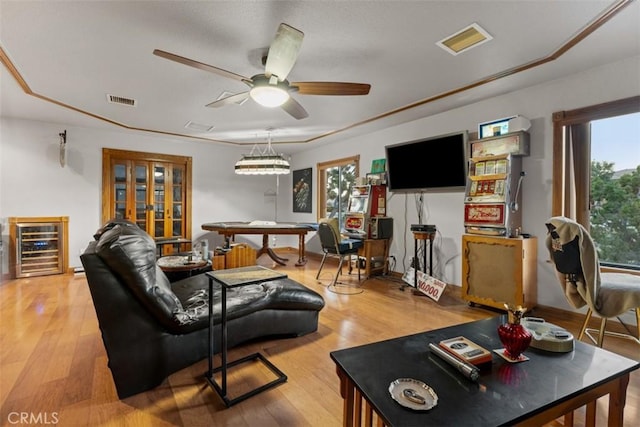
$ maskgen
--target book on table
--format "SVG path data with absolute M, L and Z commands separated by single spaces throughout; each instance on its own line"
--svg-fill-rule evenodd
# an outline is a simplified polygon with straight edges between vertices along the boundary
M 470 340 L 462 336 L 451 338 L 446 340 L 440 341 L 439 346 L 450 354 L 463 361 L 475 365 L 481 365 L 492 360 L 491 352 Z

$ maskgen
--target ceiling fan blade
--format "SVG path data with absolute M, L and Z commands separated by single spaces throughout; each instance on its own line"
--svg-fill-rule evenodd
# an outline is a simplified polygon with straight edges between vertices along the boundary
M 362 83 L 334 82 L 295 82 L 290 84 L 293 87 L 297 87 L 298 94 L 311 95 L 366 95 L 370 92 L 371 85 Z
M 220 107 L 234 103 L 239 103 L 243 101 L 249 97 L 249 91 L 231 95 L 224 98 L 219 99 L 210 103 L 205 106 L 215 108 Z
M 154 55 L 205 71 L 210 72 L 229 78 L 241 81 L 246 83 L 252 81 L 248 78 L 240 75 L 217 67 L 174 54 L 162 50 L 156 49 L 153 52 Z
M 275 38 L 271 44 L 269 50 L 265 67 L 265 73 L 267 77 L 274 75 L 281 81 L 285 80 L 287 76 L 293 67 L 297 58 L 304 37 L 304 33 L 286 24 L 281 23 L 278 28 Z
M 293 98 L 291 97 L 280 107 L 284 110 L 294 118 L 299 120 L 308 117 L 308 112 Z

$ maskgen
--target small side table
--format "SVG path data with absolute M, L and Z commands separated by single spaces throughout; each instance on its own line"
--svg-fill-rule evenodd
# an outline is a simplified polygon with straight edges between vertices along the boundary
M 365 239 L 362 246 L 358 250 L 358 256 L 365 259 L 365 277 L 367 278 L 371 277 L 372 273 L 376 273 L 387 274 L 387 262 L 389 254 L 389 239 Z M 380 266 L 372 266 L 372 262 L 374 258 L 381 258 L 382 262 Z
M 172 255 L 162 257 L 157 260 L 158 266 L 164 271 L 176 272 L 181 271 L 191 271 L 205 267 L 209 261 L 201 259 L 195 260 L 189 260 L 189 255 Z
M 182 278 L 189 277 L 195 272 L 200 272 L 201 274 L 210 263 L 206 260 L 201 259 L 195 260 L 189 260 L 189 255 L 171 255 L 158 258 L 157 263 L 160 268 L 167 276 L 172 281 L 178 280 Z
M 429 276 L 432 276 L 433 270 L 433 241 L 435 237 L 435 231 L 413 231 L 414 239 L 414 257 L 415 261 L 419 264 L 418 257 L 418 241 L 422 242 L 423 248 L 423 272 L 426 272 L 427 264 L 427 253 L 426 248 L 427 240 L 429 243 L 429 266 L 428 272 Z M 417 275 L 417 268 L 414 274 L 414 286 L 417 290 L 417 281 L 418 273 Z
M 287 275 L 257 265 L 255 266 L 243 267 L 209 272 L 205 273 L 209 279 L 209 337 L 208 370 L 205 374 L 205 378 L 208 383 L 219 395 L 228 407 L 245 400 L 277 385 L 286 382 L 287 376 L 274 365 L 261 353 L 257 352 L 231 362 L 227 362 L 227 290 L 234 288 L 262 282 L 285 278 Z M 238 396 L 234 398 L 229 398 L 227 387 L 227 372 L 228 368 L 254 360 L 259 360 L 271 371 L 275 374 L 276 379 Z M 221 366 L 213 368 L 214 342 L 213 295 L 213 282 L 219 283 L 221 287 Z M 217 383 L 214 377 L 215 372 L 221 372 L 221 384 Z

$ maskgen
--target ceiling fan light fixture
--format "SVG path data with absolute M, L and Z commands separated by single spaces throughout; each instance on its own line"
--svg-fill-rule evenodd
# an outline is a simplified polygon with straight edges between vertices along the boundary
M 269 85 L 259 85 L 253 87 L 250 91 L 250 96 L 259 104 L 263 106 L 272 108 L 281 106 L 288 100 L 290 96 L 287 90 L 277 86 Z

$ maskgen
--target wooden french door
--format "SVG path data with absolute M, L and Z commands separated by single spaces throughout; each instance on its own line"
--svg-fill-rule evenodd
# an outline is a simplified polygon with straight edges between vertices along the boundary
M 134 222 L 156 239 L 171 238 L 180 238 L 191 239 L 191 158 L 187 157 L 109 149 L 103 149 L 103 185 L 102 218 L 103 223 L 113 219 L 127 219 Z

